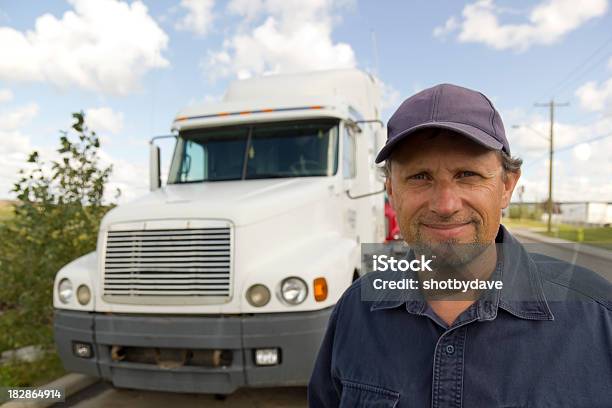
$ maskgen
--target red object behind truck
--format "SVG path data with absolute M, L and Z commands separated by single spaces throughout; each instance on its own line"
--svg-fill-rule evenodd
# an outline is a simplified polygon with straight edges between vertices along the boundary
M 387 197 L 385 197 L 385 214 L 386 232 L 386 236 L 385 241 L 393 241 L 401 239 L 401 236 L 398 223 L 397 222 L 396 215 L 394 210 L 390 204 Z

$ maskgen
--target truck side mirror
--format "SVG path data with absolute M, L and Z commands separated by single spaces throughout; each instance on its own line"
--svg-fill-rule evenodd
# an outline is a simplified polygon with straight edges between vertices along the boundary
M 386 177 L 383 168 L 383 166 L 375 166 L 375 176 L 376 180 L 384 184 L 385 183 L 387 178 Z
M 160 168 L 160 148 L 151 141 L 150 144 L 150 157 L 149 164 L 150 186 L 150 191 L 155 191 L 161 187 Z

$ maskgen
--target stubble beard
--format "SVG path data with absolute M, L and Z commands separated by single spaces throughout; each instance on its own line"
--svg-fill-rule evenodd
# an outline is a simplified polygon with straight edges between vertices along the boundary
M 428 259 L 432 259 L 433 272 L 427 272 L 430 278 L 443 280 L 450 278 L 455 278 L 461 280 L 468 280 L 473 278 L 472 273 L 473 271 L 472 264 L 478 264 L 478 259 L 491 244 L 490 242 L 486 242 L 483 235 L 483 224 L 481 220 L 476 217 L 471 217 L 470 219 L 461 221 L 454 220 L 445 222 L 452 223 L 459 223 L 470 222 L 474 229 L 474 234 L 468 242 L 453 238 L 442 241 L 434 241 L 426 237 L 422 232 L 421 228 L 424 220 L 418 220 L 410 224 L 409 240 L 405 240 L 417 255 L 423 255 Z

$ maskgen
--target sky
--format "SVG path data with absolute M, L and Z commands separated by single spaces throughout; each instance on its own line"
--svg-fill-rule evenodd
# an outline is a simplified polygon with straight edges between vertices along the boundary
M 481 91 L 491 99 L 502 116 L 513 155 L 525 160 L 520 185 L 524 186 L 523 201 L 541 201 L 547 198 L 549 110 L 535 103 L 570 103 L 555 110 L 554 200 L 563 201 L 612 201 L 612 17 L 608 0 L 559 0 L 525 1 L 477 0 L 473 1 L 275 0 L 142 0 L 138 1 L 88 0 L 0 1 L 0 198 L 15 198 L 10 191 L 29 152 L 36 150 L 47 160 L 55 158 L 60 132 L 70 127 L 72 112 L 84 110 L 89 125 L 102 137 L 101 163 L 114 165 L 109 191 L 121 188 L 120 202 L 132 200 L 148 191 L 148 140 L 155 135 L 168 134 L 175 114 L 185 106 L 220 101 L 229 82 L 254 76 L 324 69 L 355 67 L 378 76 L 383 85 L 383 118 L 385 122 L 402 101 L 419 90 L 441 83 L 452 83 Z M 165 174 L 172 146 L 162 142 Z

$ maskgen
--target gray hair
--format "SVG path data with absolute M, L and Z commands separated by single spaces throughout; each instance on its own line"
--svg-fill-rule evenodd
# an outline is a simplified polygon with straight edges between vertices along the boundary
M 502 163 L 503 172 L 502 175 L 503 180 L 506 181 L 508 173 L 519 173 L 523 160 L 517 157 L 512 157 L 504 151 L 500 150 L 498 154 Z M 386 179 L 390 178 L 392 161 L 390 156 L 385 162 L 383 167 L 380 168 L 384 175 Z

